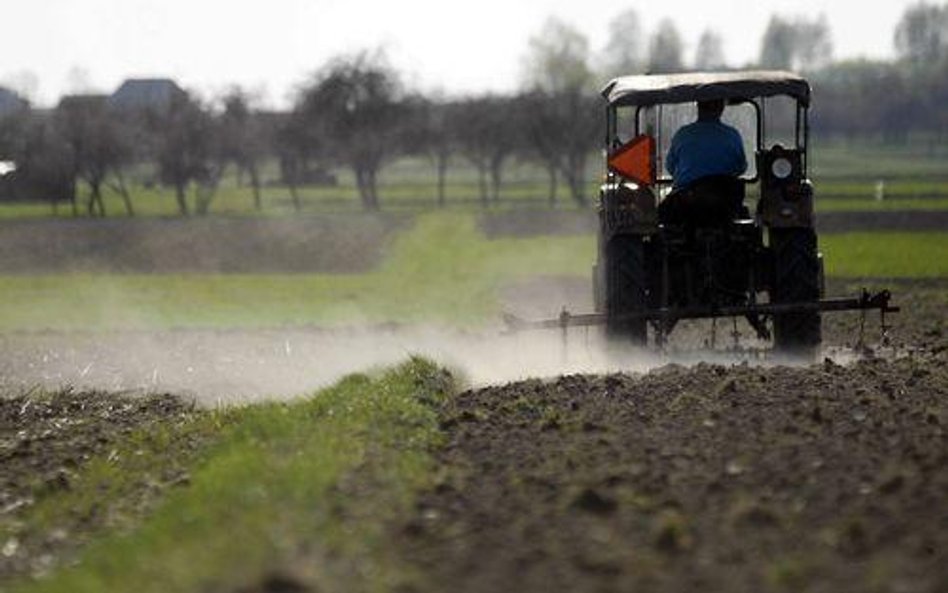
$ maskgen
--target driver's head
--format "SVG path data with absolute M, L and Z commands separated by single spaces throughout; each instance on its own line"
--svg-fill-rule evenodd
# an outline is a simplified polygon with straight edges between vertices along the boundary
M 725 101 L 721 99 L 714 100 L 698 101 L 697 103 L 699 120 L 716 120 L 720 118 L 723 112 L 725 105 Z

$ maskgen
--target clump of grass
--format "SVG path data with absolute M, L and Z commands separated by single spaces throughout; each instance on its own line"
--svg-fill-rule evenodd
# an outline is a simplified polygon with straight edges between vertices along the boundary
M 694 538 L 687 517 L 676 509 L 665 509 L 659 513 L 654 522 L 652 532 L 652 542 L 655 548 L 666 553 L 672 554 L 690 550 L 694 545 Z
M 765 570 L 765 577 L 768 583 L 781 590 L 792 591 L 802 591 L 813 578 L 815 569 L 808 560 L 798 557 L 788 556 L 779 558 L 769 563 Z

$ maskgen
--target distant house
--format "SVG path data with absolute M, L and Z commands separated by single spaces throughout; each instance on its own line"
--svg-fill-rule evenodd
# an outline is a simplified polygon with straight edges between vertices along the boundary
M 115 108 L 124 110 L 135 111 L 155 110 L 160 111 L 168 108 L 176 98 L 186 98 L 188 94 L 171 79 L 157 78 L 149 78 L 147 79 L 130 79 L 125 81 L 108 99 L 110 105 Z
M 76 94 L 72 95 L 66 95 L 62 96 L 57 108 L 59 110 L 92 107 L 96 107 L 110 100 L 110 95 L 92 94 Z
M 28 107 L 28 103 L 15 92 L 0 86 L 0 117 L 15 112 Z

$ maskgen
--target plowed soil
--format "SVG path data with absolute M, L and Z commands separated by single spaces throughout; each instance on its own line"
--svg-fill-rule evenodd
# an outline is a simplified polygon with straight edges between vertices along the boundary
M 94 456 L 108 450 L 116 440 L 142 427 L 158 422 L 170 422 L 193 409 L 193 404 L 171 395 L 156 395 L 131 397 L 118 394 L 66 391 L 40 396 L 21 394 L 14 397 L 0 397 L 0 460 L 3 470 L 0 474 L 0 514 L 5 514 L 30 503 L 31 492 L 38 488 L 68 488 L 74 469 Z
M 147 396 L 100 392 L 84 392 L 65 389 L 55 393 L 21 393 L 17 395 L 0 394 L 0 526 L 5 537 L 0 542 L 0 591 L 8 579 L 18 575 L 45 573 L 53 563 L 54 555 L 80 545 L 85 539 L 85 535 L 114 520 L 102 507 L 88 514 L 76 513 L 73 524 L 57 525 L 55 529 L 21 522 L 22 517 L 43 497 L 71 489 L 84 464 L 93 458 L 115 455 L 115 446 L 134 432 L 157 426 L 168 427 L 185 422 L 195 413 L 193 403 L 172 395 L 156 394 Z M 134 500 L 123 501 L 128 509 L 140 507 L 157 498 L 164 489 L 181 481 L 187 462 L 182 458 L 179 468 L 175 463 L 161 475 L 137 485 L 133 493 Z M 190 438 L 175 443 L 178 452 L 200 448 L 201 444 Z
M 357 216 L 331 215 L 317 218 L 282 219 L 213 217 L 209 218 L 69 219 L 13 220 L 0 221 L 0 274 L 27 274 L 71 272 L 111 273 L 288 273 L 303 272 L 344 273 L 369 270 L 380 261 L 393 236 L 411 222 L 407 217 L 398 215 Z
M 666 592 L 853 591 L 948 592 L 948 313 L 943 292 L 919 287 L 901 294 L 906 311 L 895 320 L 892 348 L 856 354 L 853 363 L 841 366 L 829 360 L 807 367 L 698 364 L 688 368 L 672 364 L 645 374 L 573 375 L 547 381 L 532 380 L 468 391 L 441 410 L 448 443 L 439 454 L 441 483 L 420 502 L 416 513 L 391 532 L 406 561 L 420 576 L 415 591 L 633 591 Z M 860 319 L 851 314 L 827 323 L 828 339 L 853 344 Z

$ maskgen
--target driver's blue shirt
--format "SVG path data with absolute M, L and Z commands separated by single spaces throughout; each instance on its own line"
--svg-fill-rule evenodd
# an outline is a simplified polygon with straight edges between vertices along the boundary
M 736 129 L 717 120 L 698 120 L 679 129 L 673 137 L 665 162 L 665 167 L 672 176 L 674 189 L 681 189 L 704 177 L 716 175 L 729 175 L 738 176 L 746 171 L 747 165 L 742 138 Z

